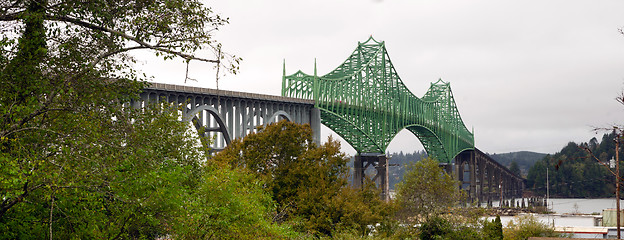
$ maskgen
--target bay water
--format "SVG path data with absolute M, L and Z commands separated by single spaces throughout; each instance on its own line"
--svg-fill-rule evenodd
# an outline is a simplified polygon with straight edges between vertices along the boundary
M 607 199 L 592 199 L 570 198 L 552 198 L 548 200 L 549 209 L 554 213 L 552 214 L 540 214 L 536 216 L 539 220 L 552 226 L 565 227 L 594 227 L 594 216 L 601 215 L 603 209 L 616 209 L 616 202 L 615 198 Z M 503 216 L 501 219 L 504 226 L 515 217 Z M 621 209 L 624 209 L 624 201 L 620 200 Z M 498 206 L 498 202 L 494 202 L 492 206 Z M 489 219 L 494 219 L 490 217 Z

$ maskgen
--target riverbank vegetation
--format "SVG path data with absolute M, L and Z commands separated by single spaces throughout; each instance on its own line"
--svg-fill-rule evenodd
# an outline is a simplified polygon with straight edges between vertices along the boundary
M 612 197 L 615 190 L 615 178 L 609 170 L 609 164 L 610 160 L 615 158 L 615 133 L 609 133 L 603 135 L 600 141 L 593 137 L 589 142 L 584 142 L 579 144 L 571 142 L 562 148 L 560 152 L 547 156 L 535 163 L 528 173 L 527 178 L 527 189 L 537 195 L 546 196 L 547 186 L 546 172 L 548 171 L 549 192 L 551 197 L 572 198 L 595 198 Z M 624 156 L 624 152 L 620 152 L 620 156 Z

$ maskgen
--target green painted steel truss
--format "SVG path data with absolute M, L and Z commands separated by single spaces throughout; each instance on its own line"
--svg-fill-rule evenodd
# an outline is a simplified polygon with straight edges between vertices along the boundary
M 384 153 L 391 140 L 403 129 L 408 129 L 421 141 L 428 154 L 435 157 L 441 162 L 449 162 L 462 151 L 474 149 L 474 136 L 465 126 L 457 109 L 449 83 L 445 83 L 441 79 L 434 83 L 422 98 L 417 97 L 404 85 L 394 68 L 386 51 L 385 42 L 379 42 L 370 37 L 367 41 L 360 43 L 352 54 L 338 68 L 323 76 L 317 76 L 316 63 L 313 76 L 299 71 L 289 76 L 284 72 L 282 86 L 282 96 L 315 100 L 315 107 L 320 109 L 322 123 L 337 133 L 356 149 L 357 153 Z

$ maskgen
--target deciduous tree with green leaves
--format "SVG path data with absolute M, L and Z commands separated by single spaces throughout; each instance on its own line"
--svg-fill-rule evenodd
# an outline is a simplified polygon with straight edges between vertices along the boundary
M 140 111 L 125 108 L 121 105 L 135 97 L 144 86 L 141 75 L 132 69 L 133 59 L 129 52 L 140 49 L 149 50 L 168 59 L 178 57 L 188 62 L 194 60 L 212 63 L 236 73 L 239 58 L 222 54 L 221 45 L 213 39 L 213 32 L 229 22 L 197 0 L 96 0 L 90 1 L 68 0 L 10 0 L 0 2 L 0 103 L 0 230 L 6 238 L 111 238 L 132 238 L 162 236 L 170 233 L 171 219 L 181 212 L 188 195 L 195 194 L 199 177 L 199 162 L 202 152 L 196 148 L 195 140 L 187 134 L 187 126 L 179 122 L 176 107 L 162 106 Z M 208 57 L 202 55 L 201 49 L 208 49 Z
M 281 121 L 259 129 L 257 133 L 251 134 L 242 139 L 235 140 L 223 151 L 214 157 L 213 161 L 227 164 L 234 168 L 244 168 L 257 176 L 265 182 L 267 190 L 276 202 L 278 207 L 274 217 L 274 221 L 291 223 L 298 231 L 319 235 L 330 235 L 334 232 L 346 229 L 351 230 L 355 229 L 359 234 L 364 235 L 368 230 L 367 226 L 382 221 L 384 216 L 388 215 L 385 203 L 380 200 L 378 193 L 374 187 L 370 185 L 362 190 L 353 189 L 348 184 L 346 163 L 348 159 L 340 150 L 340 146 L 338 142 L 330 138 L 325 144 L 318 146 L 312 141 L 312 132 L 309 125 L 301 125 L 285 121 Z
M 435 159 L 428 157 L 420 161 L 411 163 L 408 167 L 408 169 L 401 182 L 397 184 L 397 193 L 396 202 L 399 207 L 398 214 L 399 218 L 410 223 L 417 223 L 426 220 L 428 217 L 437 215 L 450 210 L 462 197 L 462 192 L 458 189 L 456 181 L 439 167 L 438 163 Z

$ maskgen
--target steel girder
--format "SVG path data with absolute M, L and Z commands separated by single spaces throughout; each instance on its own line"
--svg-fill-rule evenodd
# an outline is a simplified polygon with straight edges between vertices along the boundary
M 394 68 L 386 51 L 385 43 L 376 41 L 371 36 L 367 41 L 360 43 L 352 54 L 338 67 L 326 75 L 318 76 L 315 65 L 313 76 L 300 71 L 288 76 L 283 69 L 282 96 L 314 100 L 321 113 L 321 122 L 338 134 L 354 147 L 358 153 L 384 153 L 391 140 L 403 129 L 408 129 L 421 141 L 428 154 L 435 157 L 441 162 L 449 162 L 462 151 L 474 149 L 474 136 L 465 126 L 458 112 L 449 83 L 443 82 L 441 79 L 434 83 L 422 98 L 417 97 L 404 85 Z

